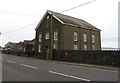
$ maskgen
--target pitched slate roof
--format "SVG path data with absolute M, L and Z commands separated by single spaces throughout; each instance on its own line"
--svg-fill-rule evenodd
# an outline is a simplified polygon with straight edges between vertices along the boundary
M 58 13 L 48 10 L 47 11 L 43 18 L 44 20 L 44 18 L 47 14 L 48 12 L 50 14 L 59 21 L 63 24 L 65 24 L 79 27 L 90 29 L 97 30 L 101 30 L 99 29 L 87 22 L 81 19 L 76 18 L 66 15 L 65 15 Z M 39 25 L 41 22 L 37 25 L 39 26 Z M 42 20 L 41 19 L 41 21 L 42 21 Z M 37 29 L 37 28 L 36 27 L 36 29 Z

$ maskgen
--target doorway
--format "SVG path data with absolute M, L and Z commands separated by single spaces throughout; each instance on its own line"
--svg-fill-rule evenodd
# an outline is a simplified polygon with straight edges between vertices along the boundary
M 49 59 L 50 51 L 48 46 L 45 46 L 45 58 L 48 59 Z

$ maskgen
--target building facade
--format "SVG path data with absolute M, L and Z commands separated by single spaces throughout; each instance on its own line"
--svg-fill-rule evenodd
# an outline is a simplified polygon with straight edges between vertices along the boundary
M 21 41 L 18 43 L 8 42 L 5 46 L 4 50 L 7 50 L 8 52 L 9 53 L 14 52 L 27 53 L 33 53 L 34 51 L 34 39 L 32 40 L 24 40 L 22 43 Z
M 45 53 L 46 58 L 47 57 L 51 57 L 52 55 L 52 51 L 53 49 L 60 50 L 101 50 L 101 41 L 100 32 L 101 30 L 92 25 L 85 21 L 77 18 L 72 17 L 58 13 L 47 10 L 45 14 L 39 23 L 35 30 L 36 30 L 35 43 L 35 51 L 37 52 L 41 52 Z

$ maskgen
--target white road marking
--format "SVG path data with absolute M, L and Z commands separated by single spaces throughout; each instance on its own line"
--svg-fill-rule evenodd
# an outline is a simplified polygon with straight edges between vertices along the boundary
M 10 63 L 15 63 L 13 64 L 17 63 L 9 60 L 5 60 Z
M 91 81 L 87 79 L 74 76 L 61 73 L 52 71 L 49 71 L 50 73 L 63 76 L 68 77 L 69 77 L 80 80 L 87 81 Z
M 39 69 L 37 67 L 29 66 L 31 65 L 20 64 L 22 66 L 28 67 L 34 69 Z

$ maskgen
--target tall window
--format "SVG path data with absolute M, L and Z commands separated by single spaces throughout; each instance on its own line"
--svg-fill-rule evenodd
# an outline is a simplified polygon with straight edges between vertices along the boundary
M 84 50 L 87 50 L 87 45 L 84 45 Z
M 77 41 L 78 40 L 77 35 L 78 37 L 78 33 L 76 32 L 74 32 L 74 41 Z
M 49 33 L 46 33 L 46 39 L 49 39 Z
M 58 33 L 55 29 L 54 34 L 54 40 L 58 40 Z
M 83 34 L 84 38 L 84 42 L 87 42 L 87 34 L 85 33 Z
M 96 35 L 92 34 L 92 41 L 94 44 L 95 40 L 95 36 Z
M 41 42 L 42 35 L 40 33 L 39 36 L 39 42 Z
M 41 45 L 39 43 L 38 48 L 38 52 L 41 52 Z
M 78 45 L 76 44 L 74 44 L 74 50 L 78 50 Z
M 57 49 L 57 44 L 58 43 L 54 42 L 54 49 Z
M 92 50 L 95 50 L 95 45 L 92 45 Z

